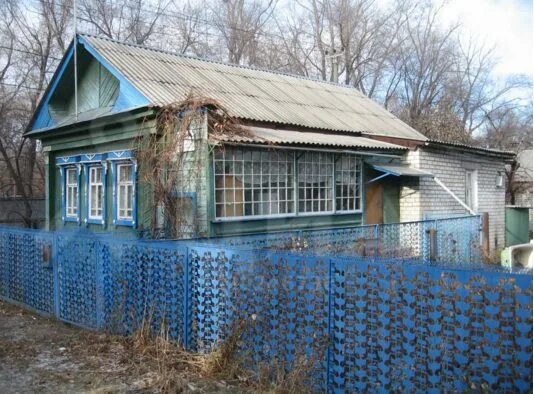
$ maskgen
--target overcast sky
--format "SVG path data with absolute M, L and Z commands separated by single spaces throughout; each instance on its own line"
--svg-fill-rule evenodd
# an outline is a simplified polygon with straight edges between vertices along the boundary
M 491 45 L 496 44 L 496 54 L 499 58 L 499 63 L 495 71 L 502 77 L 512 74 L 519 73 L 532 75 L 534 65 L 533 36 L 533 9 L 532 0 L 449 0 L 443 11 L 443 17 L 445 22 L 459 21 L 473 34 Z

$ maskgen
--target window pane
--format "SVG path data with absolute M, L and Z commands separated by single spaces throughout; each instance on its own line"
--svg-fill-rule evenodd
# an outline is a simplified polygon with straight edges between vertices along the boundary
M 68 184 L 72 184 L 76 183 L 76 169 L 67 169 L 67 182 Z
M 130 165 L 120 165 L 118 166 L 119 170 L 119 181 L 122 182 L 131 180 L 131 176 L 132 166 Z

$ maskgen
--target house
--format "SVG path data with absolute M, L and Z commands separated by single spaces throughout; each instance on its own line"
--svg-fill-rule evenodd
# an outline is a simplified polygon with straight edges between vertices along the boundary
M 127 44 L 88 35 L 77 35 L 75 47 L 71 44 L 35 113 L 26 135 L 41 140 L 46 157 L 47 201 L 47 224 L 49 229 L 85 228 L 94 232 L 108 231 L 130 235 L 156 228 L 179 227 L 179 234 L 187 236 L 212 236 L 306 228 L 321 228 L 411 220 L 489 212 L 496 245 L 502 244 L 500 227 L 504 220 L 504 190 L 499 180 L 513 154 L 431 141 L 355 89 L 341 85 L 247 67 L 219 63 Z M 176 162 L 167 152 L 154 154 L 147 161 L 140 141 L 165 140 L 178 133 L 161 136 L 172 122 L 183 125 L 193 113 L 177 148 L 181 158 L 179 171 L 159 171 L 154 177 L 155 163 Z M 155 199 L 155 192 L 166 186 L 158 180 L 176 173 L 172 191 Z M 77 77 L 75 85 L 73 56 L 77 58 Z

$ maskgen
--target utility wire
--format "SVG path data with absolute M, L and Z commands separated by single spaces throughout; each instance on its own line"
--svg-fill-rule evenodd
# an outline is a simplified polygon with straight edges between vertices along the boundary
M 181 19 L 181 20 L 192 21 L 223 30 L 232 30 L 257 36 L 269 37 L 284 40 L 285 42 L 286 38 L 281 34 L 269 33 L 261 31 L 256 31 L 233 26 L 222 26 L 207 19 L 177 11 L 172 12 L 170 11 L 154 10 L 141 7 L 136 7 L 126 3 L 122 4 L 115 3 L 116 6 L 126 8 L 143 13 L 149 13 L 158 16 L 164 16 Z M 43 3 L 51 7 L 58 6 L 73 10 L 73 6 L 59 1 L 52 3 L 48 0 L 42 0 L 38 3 L 37 0 L 28 0 L 37 4 Z M 316 36 L 312 33 L 304 31 L 300 31 L 299 33 L 310 38 L 315 39 Z M 121 20 L 130 20 L 126 17 L 117 15 L 112 17 Z M 99 10 L 85 6 L 84 4 L 84 10 L 89 10 L 94 12 Z M 79 19 L 92 24 L 93 22 L 84 18 L 78 17 Z M 308 44 L 312 44 L 315 45 L 315 41 L 308 41 Z M 109 4 L 113 5 L 114 1 L 109 1 Z M 218 35 L 219 38 L 224 38 L 226 37 Z
M 27 54 L 35 56 L 41 56 L 43 55 L 39 53 L 21 49 L 8 47 L 9 46 L 0 45 L 0 49 L 4 49 L 10 51 Z M 47 56 L 51 59 L 58 61 L 62 59 L 57 57 L 51 56 Z

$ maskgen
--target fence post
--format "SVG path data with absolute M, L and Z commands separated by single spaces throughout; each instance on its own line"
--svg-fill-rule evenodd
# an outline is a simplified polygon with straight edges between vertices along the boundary
M 109 322 L 104 321 L 110 316 L 106 316 L 105 309 L 105 298 L 106 294 L 104 280 L 104 269 L 103 262 L 101 256 L 102 249 L 103 245 L 101 241 L 97 239 L 95 242 L 95 276 L 96 284 L 95 282 L 96 298 L 95 302 L 96 310 L 96 323 L 97 329 L 104 329 Z
M 330 257 L 328 260 L 328 274 L 329 278 L 328 287 L 328 338 L 327 359 L 326 384 L 325 391 L 326 393 L 330 392 L 329 387 L 330 383 L 330 379 L 332 356 L 332 348 L 334 344 L 334 340 L 332 332 L 333 315 L 332 306 L 333 291 L 332 282 L 333 281 L 332 274 L 332 269 L 333 261 Z
M 189 350 L 189 304 L 190 306 L 189 297 L 189 289 L 190 285 L 189 272 L 189 254 L 190 248 L 187 246 L 185 246 L 184 276 L 184 289 L 183 314 L 183 345 L 184 349 Z
M 376 224 L 375 227 L 374 231 L 375 243 L 376 241 L 374 256 L 373 256 L 375 259 L 379 257 L 379 224 Z
M 490 253 L 490 249 L 489 226 L 489 214 L 488 212 L 484 212 L 481 216 L 481 220 L 482 250 L 483 258 L 485 259 L 489 257 Z
M 60 299 L 59 290 L 59 268 L 58 251 L 59 245 L 58 238 L 58 234 L 54 232 L 52 235 L 52 256 L 53 278 L 53 289 L 54 311 L 54 315 L 56 319 L 60 319 L 60 313 L 59 302 L 60 304 L 59 297 Z
M 436 261 L 437 257 L 437 230 L 434 228 L 429 228 L 431 229 L 427 230 L 429 237 L 429 260 L 432 261 Z

